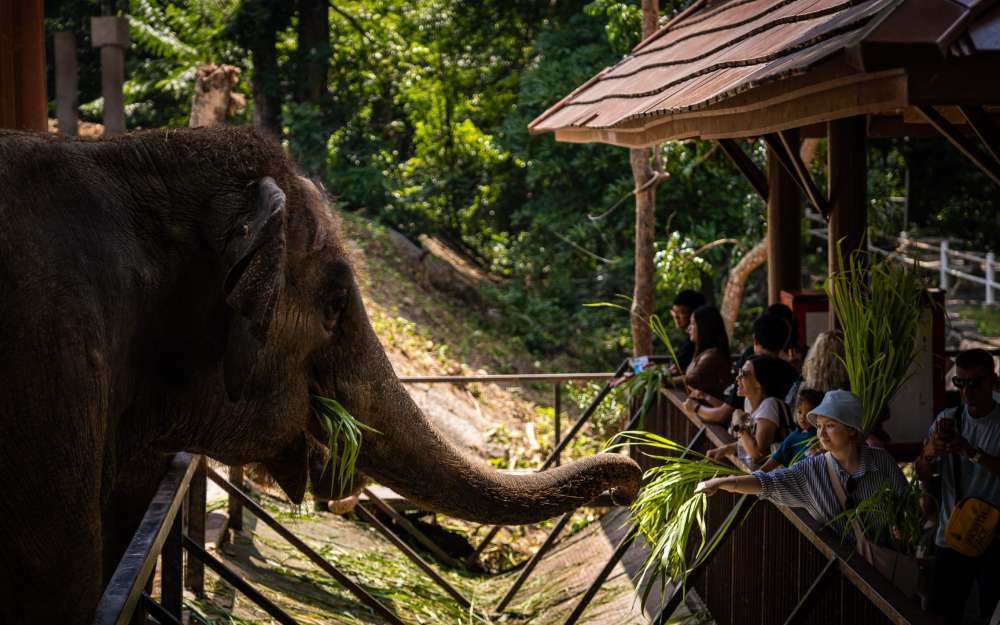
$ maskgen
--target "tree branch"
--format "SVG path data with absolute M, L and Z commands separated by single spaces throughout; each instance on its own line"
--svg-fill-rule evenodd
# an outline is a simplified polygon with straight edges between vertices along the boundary
M 356 18 L 338 7 L 334 3 L 330 3 L 330 8 L 342 17 L 371 44 L 373 40 L 367 31 L 361 25 Z

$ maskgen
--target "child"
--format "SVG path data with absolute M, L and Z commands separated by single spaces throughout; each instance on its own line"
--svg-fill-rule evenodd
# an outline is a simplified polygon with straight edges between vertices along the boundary
M 816 430 L 807 419 L 808 413 L 820 404 L 824 396 L 823 392 L 813 389 L 805 389 L 799 390 L 796 406 L 795 420 L 799 430 L 791 433 L 783 440 L 778 450 L 777 449 L 760 469 L 766 473 L 783 466 L 789 467 L 803 457 L 811 455 L 810 448 L 816 437 Z

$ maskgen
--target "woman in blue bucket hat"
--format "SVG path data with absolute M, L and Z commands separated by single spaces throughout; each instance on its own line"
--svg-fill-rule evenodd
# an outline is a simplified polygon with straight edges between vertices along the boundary
M 846 507 L 852 507 L 871 496 L 888 482 L 895 489 L 901 491 L 906 488 L 906 480 L 892 456 L 884 450 L 865 445 L 862 430 L 862 407 L 858 397 L 846 390 L 833 390 L 826 393 L 821 403 L 808 414 L 808 419 L 817 429 L 817 437 L 825 453 L 803 459 L 789 468 L 766 473 L 758 471 L 748 475 L 716 478 L 699 483 L 697 490 L 710 496 L 719 490 L 755 495 L 781 505 L 804 508 L 818 521 L 825 524 L 832 522 L 845 508 L 841 503 L 841 493 L 846 499 Z M 891 522 L 886 513 L 881 519 L 869 520 L 870 539 L 888 543 L 888 532 L 881 531 Z M 839 520 L 832 524 L 839 533 L 843 531 L 843 522 Z M 840 488 L 832 480 L 835 475 Z

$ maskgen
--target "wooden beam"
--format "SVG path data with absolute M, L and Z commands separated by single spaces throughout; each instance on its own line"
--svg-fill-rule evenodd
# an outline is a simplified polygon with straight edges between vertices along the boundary
M 928 121 L 933 126 L 951 143 L 981 170 L 996 183 L 1000 185 L 1000 163 L 985 154 L 970 140 L 966 137 L 952 124 L 932 106 L 918 104 L 917 108 Z
M 43 25 L 44 17 L 44 4 L 42 0 L 0 0 L 0 128 L 7 128 L 42 131 L 47 130 L 48 113 L 46 87 L 45 44 Z
M 817 212 L 821 214 L 824 218 L 828 218 L 829 210 L 829 204 L 820 194 L 806 166 L 802 161 L 799 153 L 797 133 L 787 130 L 776 132 L 764 136 L 765 140 L 771 148 L 777 152 L 781 163 L 787 170 Z
M 769 304 L 779 303 L 781 290 L 798 291 L 801 287 L 801 241 L 802 207 L 799 182 L 773 147 L 768 148 L 768 184 L 770 191 L 767 204 L 767 236 L 768 254 L 767 267 Z M 788 139 L 797 154 L 798 145 L 797 133 L 792 132 Z
M 769 193 L 769 189 L 767 180 L 765 176 L 757 166 L 738 145 L 733 139 L 719 139 L 717 143 L 731 161 L 753 187 L 764 202 L 768 201 Z
M 828 133 L 828 170 L 830 213 L 828 225 L 828 270 L 830 274 L 838 270 L 838 252 L 846 262 L 853 251 L 867 248 L 867 159 L 865 129 L 865 117 L 858 116 L 829 122 Z M 835 324 L 832 306 L 830 312 L 831 328 Z
M 1000 162 L 1000 134 L 994 121 L 982 106 L 960 106 L 959 108 L 967 123 L 974 131 L 979 138 L 984 147 L 996 161 Z

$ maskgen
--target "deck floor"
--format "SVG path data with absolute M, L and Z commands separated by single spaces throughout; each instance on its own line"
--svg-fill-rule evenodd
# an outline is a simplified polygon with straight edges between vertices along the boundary
M 465 574 L 435 567 L 471 601 L 479 614 L 471 615 L 462 609 L 370 526 L 324 512 L 297 514 L 285 505 L 272 502 L 265 504 L 289 528 L 349 576 L 385 602 L 404 622 L 448 625 L 465 624 L 553 625 L 563 623 L 624 534 L 625 511 L 612 511 L 570 537 L 562 539 L 544 559 L 503 615 L 494 614 L 491 609 L 514 581 L 518 570 L 490 577 Z M 265 525 L 245 514 L 245 531 L 214 550 L 217 555 L 300 623 L 328 623 L 363 624 L 383 622 Z M 659 605 L 659 597 L 650 597 L 644 614 L 636 600 L 635 584 L 643 558 L 642 547 L 635 545 L 615 569 L 578 623 L 590 625 L 636 625 L 648 623 Z M 188 593 L 187 604 L 194 611 L 192 622 L 249 624 L 275 622 L 258 607 L 212 574 L 206 571 L 206 597 L 196 599 Z M 683 608 L 675 622 L 705 623 L 706 619 Z

